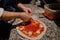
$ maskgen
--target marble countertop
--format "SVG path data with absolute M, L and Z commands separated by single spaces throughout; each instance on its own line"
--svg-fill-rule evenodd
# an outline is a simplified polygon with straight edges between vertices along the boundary
M 36 20 L 37 19 L 43 22 L 44 22 L 47 27 L 47 30 L 44 36 L 40 39 L 38 40 L 60 40 L 60 21 L 58 20 L 56 20 L 52 21 L 43 16 L 44 11 L 43 8 L 38 7 L 34 5 L 28 4 L 24 5 L 27 7 L 30 7 L 32 9 L 33 15 L 34 16 L 36 16 Z M 21 36 L 17 33 L 16 28 L 12 28 L 14 29 L 11 29 L 11 31 L 10 35 L 9 40 L 28 40 L 24 38 L 25 39 L 20 38 L 23 36 Z

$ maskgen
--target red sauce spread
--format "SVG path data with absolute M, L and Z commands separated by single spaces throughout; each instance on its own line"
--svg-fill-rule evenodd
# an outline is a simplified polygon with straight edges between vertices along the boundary
M 25 26 L 24 25 L 24 29 L 19 31 L 23 32 L 22 33 L 30 37 L 36 37 L 41 34 L 44 30 L 44 26 L 42 24 L 42 27 L 40 27 L 41 23 L 39 21 L 35 20 L 32 19 L 30 24 Z

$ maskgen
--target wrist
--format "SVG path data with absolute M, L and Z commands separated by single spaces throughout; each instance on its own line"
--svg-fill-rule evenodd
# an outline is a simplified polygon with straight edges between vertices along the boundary
M 19 12 L 19 18 L 23 18 L 21 17 L 23 16 L 25 12 L 21 12 L 20 14 Z

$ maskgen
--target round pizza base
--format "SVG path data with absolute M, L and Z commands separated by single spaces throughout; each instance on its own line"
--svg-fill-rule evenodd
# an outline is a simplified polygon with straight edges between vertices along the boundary
M 42 25 L 43 23 L 44 29 L 44 30 L 38 37 L 32 38 L 31 38 L 22 33 L 19 29 L 19 27 L 16 27 L 16 29 L 19 35 L 21 35 L 26 38 L 32 40 L 41 39 L 45 33 L 47 28 L 45 24 L 42 22 L 36 19 L 35 20 L 39 21 Z

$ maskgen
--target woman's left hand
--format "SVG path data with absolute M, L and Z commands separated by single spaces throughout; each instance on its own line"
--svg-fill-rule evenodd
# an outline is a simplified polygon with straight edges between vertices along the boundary
M 32 10 L 29 8 L 24 6 L 24 5 L 20 3 L 16 5 L 20 8 L 22 8 L 23 11 L 30 15 L 32 15 Z

